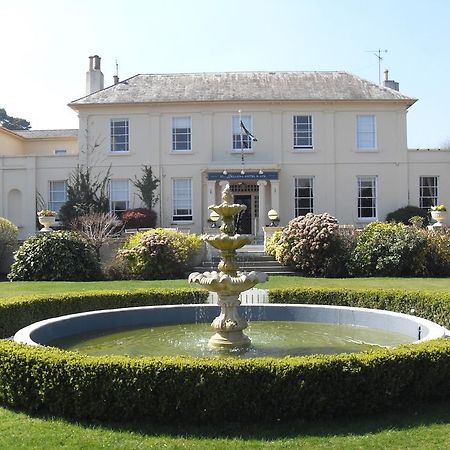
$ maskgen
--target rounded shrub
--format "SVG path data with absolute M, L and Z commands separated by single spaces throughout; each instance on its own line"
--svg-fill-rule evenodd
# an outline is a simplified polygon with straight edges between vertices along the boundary
M 131 272 L 135 278 L 144 279 L 160 279 L 171 278 L 183 275 L 196 252 L 200 250 L 202 243 L 199 237 L 194 234 L 187 234 L 174 230 L 166 230 L 159 228 L 140 233 L 136 233 L 128 239 L 118 253 L 118 257 L 126 261 Z
M 18 227 L 4 217 L 0 217 L 0 258 L 3 258 L 6 252 L 11 251 L 14 245 L 17 241 Z
M 153 210 L 145 208 L 137 208 L 135 209 L 127 210 L 122 213 L 121 218 L 123 220 L 126 229 L 133 228 L 154 228 L 156 224 L 157 216 L 156 212 Z
M 276 257 L 276 249 L 279 244 L 282 234 L 282 230 L 280 230 L 273 233 L 273 234 L 268 240 L 265 245 L 265 253 L 268 255 Z
M 45 280 L 52 281 L 87 281 L 101 278 L 100 264 L 96 258 L 94 250 L 76 233 L 64 231 L 57 231 L 49 233 L 40 233 L 25 240 L 14 256 L 14 261 L 8 278 L 12 281 L 41 281 Z
M 404 207 L 403 207 L 396 210 L 387 214 L 386 219 L 387 222 L 393 222 L 402 223 L 406 225 L 410 225 L 411 223 L 410 219 L 416 216 L 423 217 L 423 224 L 426 225 L 428 224 L 429 218 L 428 212 L 416 206 L 409 205 Z
M 401 223 L 372 222 L 361 231 L 358 237 L 356 246 L 351 255 L 350 262 L 350 273 L 355 276 L 423 276 L 428 275 L 426 256 L 427 238 L 425 234 L 415 227 L 409 227 Z
M 340 237 L 338 221 L 328 213 L 316 214 L 309 213 L 304 216 L 300 216 L 290 221 L 288 225 L 283 231 L 275 250 L 277 260 L 284 265 L 293 266 L 306 275 L 330 277 L 343 276 L 347 275 L 347 261 L 349 253 L 348 246 L 349 241 Z
M 428 275 L 433 276 L 450 276 L 450 232 L 443 230 L 438 232 L 423 230 L 422 232 L 426 237 L 427 245 L 425 258 Z

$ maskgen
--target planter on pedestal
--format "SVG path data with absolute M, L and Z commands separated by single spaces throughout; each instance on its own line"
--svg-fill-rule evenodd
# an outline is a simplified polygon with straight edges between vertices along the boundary
M 50 227 L 54 225 L 55 225 L 56 220 L 56 216 L 38 216 L 38 220 L 41 225 L 43 225 L 43 228 L 38 231 L 43 232 L 51 232 L 54 230 Z

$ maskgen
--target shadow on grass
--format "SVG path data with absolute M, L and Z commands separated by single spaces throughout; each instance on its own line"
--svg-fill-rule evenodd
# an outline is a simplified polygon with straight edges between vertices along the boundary
M 67 423 L 87 428 L 93 428 L 121 432 L 131 432 L 145 436 L 163 436 L 191 438 L 206 438 L 210 439 L 219 438 L 259 439 L 264 440 L 270 439 L 293 438 L 301 436 L 322 437 L 351 435 L 356 436 L 377 433 L 388 430 L 395 430 L 400 431 L 415 428 L 421 426 L 430 426 L 440 424 L 450 424 L 450 400 L 438 403 L 410 406 L 406 409 L 367 417 L 350 418 L 316 421 L 291 421 L 272 423 L 259 423 L 249 424 L 231 423 L 195 425 L 187 424 L 150 424 L 141 422 L 128 424 L 96 422 L 77 422 L 45 415 L 33 415 L 33 418 L 44 420 L 52 419 L 63 420 Z

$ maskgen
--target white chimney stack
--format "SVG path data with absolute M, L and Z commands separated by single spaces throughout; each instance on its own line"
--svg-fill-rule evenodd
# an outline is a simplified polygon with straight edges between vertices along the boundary
M 101 59 L 98 55 L 94 55 L 89 57 L 89 69 L 86 75 L 86 95 L 88 95 L 98 91 L 104 88 L 104 76 L 101 71 L 100 64 Z

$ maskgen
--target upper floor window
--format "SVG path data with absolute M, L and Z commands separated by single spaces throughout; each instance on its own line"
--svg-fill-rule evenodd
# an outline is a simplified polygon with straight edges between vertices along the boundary
M 307 215 L 305 214 L 309 213 L 313 213 L 314 206 L 313 183 L 313 177 L 300 177 L 294 179 L 294 201 L 295 217 Z
M 377 176 L 363 176 L 358 178 L 358 206 L 357 204 L 358 219 L 368 220 L 377 218 Z
M 191 151 L 191 117 L 174 117 L 172 120 L 172 151 Z
M 110 123 L 111 152 L 129 152 L 129 123 L 128 119 L 112 119 Z
M 192 221 L 192 180 L 189 178 L 173 178 L 172 181 L 173 221 Z
M 312 115 L 294 115 L 293 118 L 293 139 L 294 149 L 313 149 L 313 136 Z
M 110 179 L 110 211 L 119 215 L 123 212 L 129 209 L 129 179 Z
M 49 199 L 48 206 L 51 211 L 59 212 L 62 205 L 66 203 L 67 199 L 67 180 L 59 180 L 57 181 L 49 181 Z
M 375 150 L 377 145 L 376 140 L 376 120 L 375 115 L 357 115 L 357 148 L 361 150 Z
M 252 141 L 255 139 L 252 133 L 252 123 L 251 116 L 241 116 L 237 115 L 232 117 L 232 146 L 233 150 L 250 150 L 252 147 Z
M 433 206 L 438 205 L 438 176 L 421 176 L 419 183 L 419 207 L 427 210 Z

